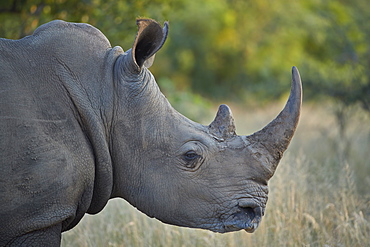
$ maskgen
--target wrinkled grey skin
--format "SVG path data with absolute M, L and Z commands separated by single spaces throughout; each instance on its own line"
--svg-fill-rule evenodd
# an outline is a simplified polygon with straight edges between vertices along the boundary
M 182 226 L 207 229 L 217 232 L 226 232 L 244 229 L 252 233 L 258 226 L 265 210 L 268 191 L 267 185 L 291 139 L 298 123 L 301 104 L 301 83 L 297 69 L 293 67 L 293 81 L 289 100 L 280 115 L 263 129 L 249 136 L 236 136 L 234 122 L 230 109 L 225 105 L 221 105 L 214 121 L 208 126 L 195 123 L 174 110 L 160 91 L 148 68 L 167 37 L 168 25 L 163 28 L 154 20 L 138 20 L 139 31 L 132 48 L 125 53 L 120 47 L 112 48 L 105 36 L 97 29 L 89 25 L 53 21 L 38 28 L 33 35 L 17 40 L 0 39 L 0 246 L 60 246 L 61 232 L 72 229 L 81 219 L 85 213 L 95 214 L 102 210 L 110 198 L 122 197 L 143 212 L 166 223 Z

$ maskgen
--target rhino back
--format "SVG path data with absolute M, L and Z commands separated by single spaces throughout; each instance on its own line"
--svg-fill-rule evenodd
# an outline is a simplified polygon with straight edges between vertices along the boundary
M 120 51 L 109 52 L 110 44 L 98 30 L 88 25 L 67 23 L 59 21 L 55 21 L 38 28 L 33 35 L 16 41 L 1 39 L 0 44 L 0 190 L 0 217 L 2 221 L 0 231 L 0 242 L 1 246 L 15 236 L 52 225 L 62 223 L 62 230 L 67 230 L 76 224 L 91 205 L 98 170 L 97 163 L 102 162 L 108 166 L 109 162 L 104 125 L 101 114 L 109 115 L 105 109 L 109 108 L 112 83 L 112 64 Z

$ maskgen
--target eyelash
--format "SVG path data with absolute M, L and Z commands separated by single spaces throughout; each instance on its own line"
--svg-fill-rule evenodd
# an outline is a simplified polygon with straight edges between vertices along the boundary
M 199 162 L 198 161 L 203 157 L 195 152 L 196 151 L 191 150 L 183 154 L 183 160 L 187 163 L 184 165 L 188 168 L 192 169 L 196 168 Z
M 194 151 L 191 150 L 191 151 L 186 152 L 184 155 L 184 159 L 187 161 L 191 161 L 197 158 L 198 158 L 199 155 Z

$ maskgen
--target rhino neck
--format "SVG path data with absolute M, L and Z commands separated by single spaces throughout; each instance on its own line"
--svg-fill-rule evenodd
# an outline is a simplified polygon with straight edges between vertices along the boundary
M 116 91 L 115 94 L 115 103 L 116 109 L 114 112 L 115 116 L 113 118 L 117 121 L 122 121 L 130 123 L 140 121 L 148 117 L 164 113 L 172 108 L 166 98 L 161 92 L 154 78 L 154 77 L 148 69 L 144 67 L 138 72 L 132 62 L 131 49 L 118 58 L 115 64 L 115 79 L 114 77 Z
M 61 58 L 57 62 L 59 69 L 56 71 L 62 71 L 58 76 L 62 82 L 63 86 L 72 102 L 76 117 L 78 118 L 82 129 L 90 144 L 90 152 L 92 152 L 94 159 L 93 167 L 94 171 L 94 176 L 92 179 L 92 198 L 87 212 L 93 214 L 100 212 L 106 204 L 111 196 L 113 185 L 113 171 L 109 144 L 111 135 L 111 128 L 114 108 L 113 77 L 112 69 L 118 56 L 123 53 L 122 48 L 116 47 L 112 49 L 104 50 L 102 56 L 96 57 L 90 56 L 85 62 L 85 69 L 73 70 L 73 66 L 68 64 L 68 60 Z M 88 70 L 88 75 L 85 74 Z
M 112 197 L 120 197 L 125 199 L 134 204 L 134 200 L 130 198 L 141 193 L 142 173 L 145 172 L 145 156 L 148 150 L 158 148 L 151 144 L 162 139 L 164 133 L 171 129 L 167 120 L 172 118 L 178 118 L 180 114 L 175 111 L 161 92 L 152 75 L 148 69 L 144 68 L 137 74 L 132 74 L 126 70 L 124 65 L 131 56 L 126 57 L 126 53 L 118 59 L 115 66 L 117 72 L 116 77 L 116 86 L 117 92 L 115 100 L 116 104 L 116 109 L 114 113 L 111 140 L 114 182 L 114 187 Z
M 122 49 L 118 48 L 108 49 L 104 58 L 102 56 L 100 61 L 90 61 L 86 62 L 86 71 L 90 71 L 89 80 L 82 80 L 83 84 L 73 78 L 81 78 L 80 71 L 70 71 L 70 73 L 61 73 L 60 79 L 63 79 L 63 85 L 68 94 L 71 99 L 82 129 L 86 136 L 90 144 L 90 149 L 94 158 L 94 171 L 92 195 L 90 205 L 87 212 L 93 214 L 97 213 L 102 210 L 111 196 L 113 185 L 113 171 L 109 145 L 111 136 L 110 132 L 112 123 L 114 98 L 113 93 L 113 78 L 112 69 L 117 56 L 122 53 Z M 68 65 L 59 62 L 59 66 L 66 67 L 59 71 L 68 71 Z M 96 69 L 93 72 L 92 67 Z

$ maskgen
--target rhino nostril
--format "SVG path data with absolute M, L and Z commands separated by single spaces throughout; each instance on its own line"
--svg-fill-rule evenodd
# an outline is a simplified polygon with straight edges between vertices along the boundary
M 248 215 L 250 219 L 251 219 L 255 218 L 256 214 L 255 216 L 255 212 L 253 208 L 249 207 L 240 207 L 239 205 L 240 210 L 245 214 Z
M 264 209 L 255 202 L 251 200 L 245 199 L 247 200 L 240 200 L 238 204 L 239 208 L 244 212 L 251 216 L 252 219 L 256 217 L 257 217 L 261 218 L 264 214 Z
M 260 217 L 264 216 L 264 209 L 261 207 L 259 206 L 254 208 L 254 212 L 256 216 L 260 216 Z

